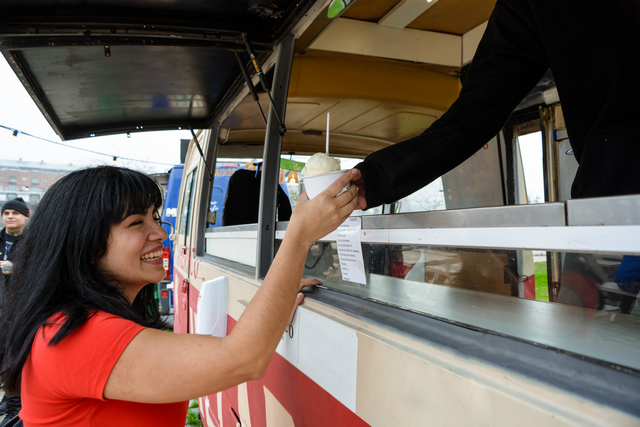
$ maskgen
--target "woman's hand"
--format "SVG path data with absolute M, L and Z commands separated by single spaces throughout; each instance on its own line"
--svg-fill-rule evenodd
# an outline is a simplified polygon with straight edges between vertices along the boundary
M 335 230 L 352 213 L 358 202 L 356 185 L 351 185 L 349 189 L 340 195 L 336 196 L 348 182 L 359 176 L 359 171 L 353 169 L 347 172 L 312 200 L 308 200 L 305 191 L 300 195 L 292 215 L 286 234 L 299 241 L 304 243 L 308 249 L 314 242 Z
M 297 295 L 294 307 L 288 320 L 287 325 L 289 325 L 292 323 L 295 312 L 298 306 L 304 301 L 304 295 L 301 291 Z M 301 290 L 305 287 L 319 285 L 323 284 L 316 279 L 310 278 L 302 278 L 300 284 L 300 290 Z

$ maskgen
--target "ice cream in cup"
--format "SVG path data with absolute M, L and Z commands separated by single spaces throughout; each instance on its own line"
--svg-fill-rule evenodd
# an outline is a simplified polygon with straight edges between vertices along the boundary
M 340 160 L 329 156 L 323 153 L 315 153 L 309 160 L 301 173 L 301 181 L 307 193 L 307 197 L 311 200 L 331 185 L 335 181 L 348 170 L 340 170 Z M 337 195 L 341 194 L 351 186 L 349 181 Z

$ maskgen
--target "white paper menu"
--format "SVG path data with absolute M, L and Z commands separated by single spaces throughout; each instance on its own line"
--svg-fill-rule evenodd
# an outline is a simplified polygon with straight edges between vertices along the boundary
M 343 280 L 366 285 L 366 280 L 361 243 L 361 217 L 349 217 L 337 230 L 337 246 L 339 259 Z

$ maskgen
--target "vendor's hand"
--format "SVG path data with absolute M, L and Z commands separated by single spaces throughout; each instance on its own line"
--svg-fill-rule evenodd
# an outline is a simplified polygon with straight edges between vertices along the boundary
M 355 177 L 351 180 L 353 186 L 354 184 L 358 189 L 358 201 L 355 209 L 367 209 L 367 201 L 366 203 L 364 180 L 361 171 L 358 169 L 352 169 L 357 172 Z
M 296 298 L 295 304 L 288 321 L 286 325 L 290 325 L 292 323 L 295 312 L 298 306 L 303 302 L 304 298 L 304 294 L 301 292 L 299 292 Z M 305 287 L 319 285 L 323 284 L 316 279 L 310 278 L 302 278 L 300 284 L 300 291 Z
M 305 191 L 300 195 L 292 214 L 286 234 L 290 238 L 296 239 L 302 242 L 309 248 L 314 242 L 335 230 L 354 210 L 358 201 L 356 186 L 351 185 L 349 189 L 336 197 L 346 184 L 358 175 L 359 171 L 352 169 L 339 178 L 325 190 L 309 201 Z

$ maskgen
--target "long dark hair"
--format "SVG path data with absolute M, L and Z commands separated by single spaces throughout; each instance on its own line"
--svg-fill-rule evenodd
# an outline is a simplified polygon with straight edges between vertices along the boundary
M 101 310 L 135 322 L 146 327 L 160 328 L 164 326 L 154 299 L 152 284 L 146 286 L 139 293 L 133 303 L 128 302 L 119 284 L 104 272 L 98 270 L 96 262 L 106 254 L 111 227 L 132 214 L 145 214 L 151 206 L 157 211 L 162 205 L 162 193 L 157 183 L 143 173 L 123 168 L 103 166 L 73 172 L 57 181 L 45 194 L 24 230 L 17 247 L 14 262 L 15 269 L 5 293 L 5 300 L 0 323 L 0 374 L 5 390 L 16 391 L 20 388 L 21 372 L 31 349 L 37 331 L 54 314 L 61 313 L 66 316 L 64 323 L 49 343 L 55 345 L 83 325 L 96 310 Z

